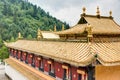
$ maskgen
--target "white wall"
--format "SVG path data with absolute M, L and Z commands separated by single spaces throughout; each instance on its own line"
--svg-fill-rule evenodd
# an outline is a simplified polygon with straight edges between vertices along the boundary
M 9 65 L 7 64 L 5 64 L 5 73 L 13 80 L 28 80 L 25 76 L 20 73 Z

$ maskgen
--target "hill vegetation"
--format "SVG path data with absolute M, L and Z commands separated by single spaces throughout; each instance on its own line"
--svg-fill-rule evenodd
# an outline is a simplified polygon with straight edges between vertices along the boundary
M 3 40 L 6 41 L 12 41 L 16 40 L 17 37 L 19 32 L 21 33 L 24 38 L 28 38 L 28 39 L 32 38 L 36 38 L 37 30 L 38 28 L 42 30 L 49 30 L 51 29 L 52 31 L 55 24 L 57 28 L 57 30 L 61 30 L 62 27 L 61 27 L 63 23 L 65 25 L 65 29 L 69 28 L 69 25 L 64 22 L 61 21 L 50 15 L 49 16 L 49 12 L 45 12 L 44 10 L 39 7 L 37 7 L 37 6 L 30 3 L 26 0 L 22 1 L 24 0 L 0 0 L 0 58 L 4 55 L 1 55 L 5 52 L 3 51 L 6 51 L 6 49 L 3 45 Z
M 50 15 L 49 16 L 49 12 L 46 12 L 42 9 L 41 8 L 26 1 L 20 0 L 0 0 L 0 35 L 3 40 L 11 40 L 12 38 L 16 38 L 19 32 L 23 35 L 24 38 L 28 38 L 26 37 L 31 36 L 32 38 L 36 38 L 36 32 L 39 27 L 42 30 L 47 30 L 52 29 L 53 31 L 53 27 L 56 23 L 57 29 L 57 30 L 61 30 L 61 27 L 63 23 L 65 26 L 65 28 L 69 28 L 69 25 L 64 22 L 64 23 L 61 21 Z

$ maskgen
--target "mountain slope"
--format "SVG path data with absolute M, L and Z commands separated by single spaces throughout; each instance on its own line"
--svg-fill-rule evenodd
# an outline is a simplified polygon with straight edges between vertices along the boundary
M 70 27 L 69 26 L 69 25 L 64 22 L 64 23 L 61 21 L 50 15 L 49 15 L 48 11 L 47 13 L 42 9 L 39 7 L 37 7 L 37 6 L 30 3 L 25 0 L 24 1 L 22 0 L 0 0 L 0 37 L 4 40 L 11 40 L 17 38 L 18 32 L 22 32 L 21 33 L 24 38 L 32 37 L 30 38 L 36 38 L 37 29 L 40 28 L 42 30 L 47 30 L 52 29 L 52 31 L 54 26 L 56 23 L 57 29 L 57 30 L 61 30 L 62 23 L 63 24 L 65 25 L 65 29 Z

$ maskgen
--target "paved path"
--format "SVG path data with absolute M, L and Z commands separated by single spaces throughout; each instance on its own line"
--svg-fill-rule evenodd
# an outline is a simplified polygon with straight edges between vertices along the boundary
M 9 80 L 5 75 L 5 69 L 4 65 L 0 64 L 0 80 Z

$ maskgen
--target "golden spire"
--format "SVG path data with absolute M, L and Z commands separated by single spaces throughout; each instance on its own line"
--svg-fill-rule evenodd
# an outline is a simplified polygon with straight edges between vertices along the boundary
M 112 11 L 109 12 L 110 16 L 111 18 L 112 16 Z
M 100 15 L 99 6 L 97 6 L 97 13 L 96 11 L 97 15 L 101 16 Z
M 54 32 L 56 32 L 56 25 L 54 25 Z
M 89 24 L 87 24 L 86 30 L 87 32 L 88 42 L 91 42 L 93 37 L 92 32 L 92 26 Z
M 22 38 L 21 35 L 20 31 L 18 34 L 18 39 Z
M 64 24 L 62 24 L 62 32 L 64 29 Z
M 86 31 L 88 32 L 88 36 L 86 37 L 93 37 L 92 34 L 92 26 L 89 24 L 87 24 Z
M 42 34 L 40 29 L 38 29 L 37 36 L 37 40 L 41 40 L 39 39 L 43 38 Z
M 86 9 L 87 8 L 83 7 L 83 14 L 85 14 Z

